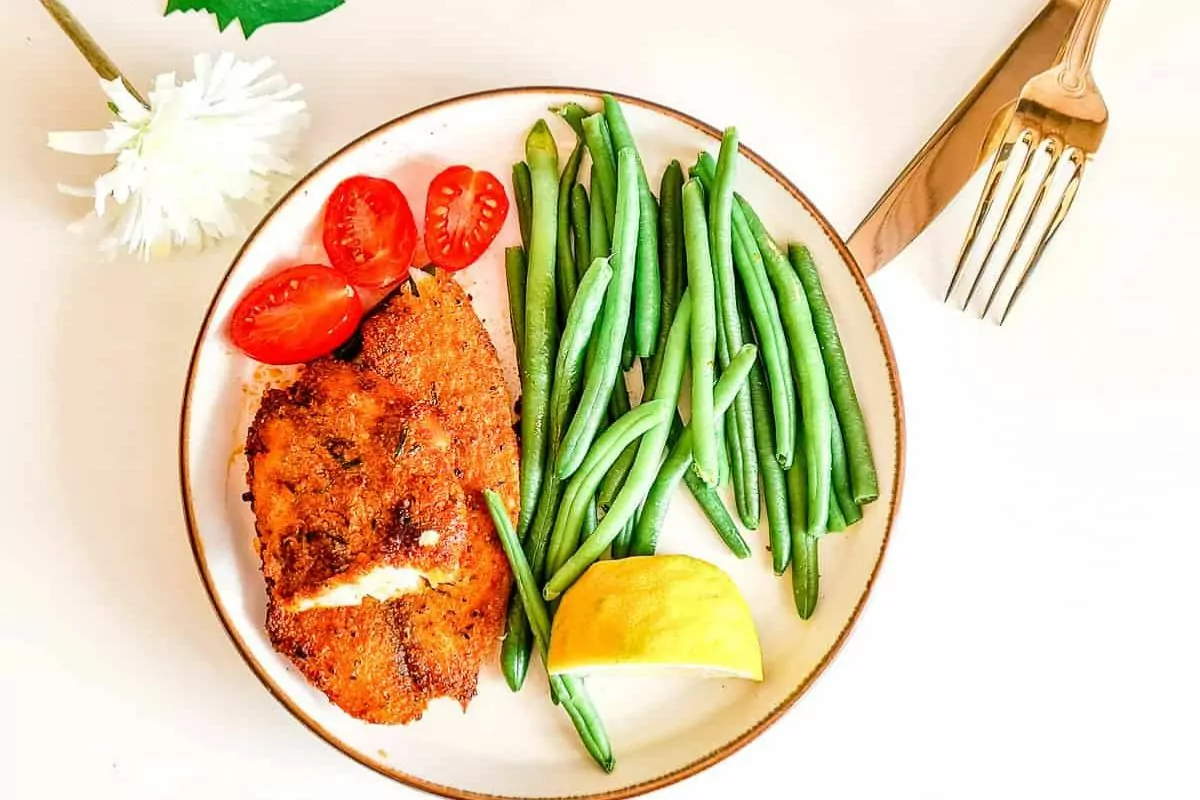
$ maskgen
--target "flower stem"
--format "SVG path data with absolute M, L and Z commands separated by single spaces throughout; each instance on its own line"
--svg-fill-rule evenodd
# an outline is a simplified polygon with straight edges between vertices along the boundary
M 110 58 L 69 10 L 58 0 L 41 0 L 42 4 L 98 75 L 103 79 L 110 81 L 119 78 L 135 98 L 145 106 L 146 101 Z

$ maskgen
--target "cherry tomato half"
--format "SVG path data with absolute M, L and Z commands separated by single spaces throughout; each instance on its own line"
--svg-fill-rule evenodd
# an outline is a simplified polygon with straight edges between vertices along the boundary
M 351 283 L 358 287 L 381 288 L 397 283 L 407 277 L 417 237 L 415 220 L 405 196 L 395 184 L 384 179 L 360 175 L 346 179 L 335 188 L 326 205 L 323 232 L 323 244 L 333 267 L 345 274 Z
M 251 357 L 268 364 L 292 364 L 305 362 L 330 353 L 352 335 L 363 317 L 363 306 L 354 288 L 342 273 L 323 265 L 303 265 L 289 268 L 270 276 L 250 289 L 234 309 L 230 324 L 230 334 L 234 344 Z
M 425 246 L 431 262 L 437 266 L 450 271 L 463 269 L 477 260 L 497 236 L 508 214 L 509 202 L 502 185 L 492 173 L 461 166 L 451 166 L 434 178 L 429 187 L 425 215 Z

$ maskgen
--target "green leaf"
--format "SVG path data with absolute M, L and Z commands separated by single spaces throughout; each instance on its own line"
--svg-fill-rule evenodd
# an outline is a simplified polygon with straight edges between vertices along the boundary
M 168 0 L 164 15 L 175 12 L 198 11 L 208 11 L 216 17 L 220 31 L 224 31 L 235 19 L 239 21 L 245 38 L 249 38 L 258 28 L 269 24 L 285 22 L 301 22 L 318 17 L 342 5 L 346 0 Z

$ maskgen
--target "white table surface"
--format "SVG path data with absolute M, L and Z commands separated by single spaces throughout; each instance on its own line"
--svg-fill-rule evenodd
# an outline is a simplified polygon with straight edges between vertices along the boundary
M 1195 233 L 1200 211 L 1200 5 L 1182 0 L 1113 3 L 1095 68 L 1113 115 L 1107 141 L 1047 262 L 1010 323 L 1000 330 L 951 311 L 937 301 L 977 194 L 971 190 L 919 241 L 872 281 L 899 359 L 908 420 L 908 466 L 902 510 L 875 594 L 846 648 L 791 714 L 733 759 L 657 796 L 726 798 L 792 780 L 811 798 L 1197 797 L 1195 750 L 1200 706 L 1196 574 L 1200 553 L 1200 280 Z M 416 795 L 350 761 L 311 735 L 265 692 L 226 639 L 196 574 L 180 508 L 175 446 L 181 389 L 194 332 L 235 247 L 149 265 L 126 259 L 107 264 L 62 228 L 83 206 L 56 193 L 55 181 L 85 182 L 96 166 L 44 148 L 47 130 L 101 127 L 107 115 L 87 67 L 34 0 L 4 0 L 0 12 L 0 339 L 5 349 L 0 398 L 0 796 L 15 798 L 393 798 Z M 963 4 L 957 0 L 766 0 L 600 3 L 520 0 L 354 1 L 318 22 L 262 29 L 249 43 L 200 15 L 159 17 L 164 0 L 72 0 L 71 6 L 136 83 L 172 68 L 189 73 L 191 55 L 201 50 L 273 55 L 288 78 L 305 83 L 315 120 L 301 158 L 305 166 L 370 126 L 435 99 L 500 85 L 562 83 L 610 88 L 658 99 L 716 124 L 738 123 L 745 141 L 790 175 L 846 234 L 942 117 L 1039 6 L 1038 0 Z M 800 742 L 795 717 L 817 719 L 821 738 Z

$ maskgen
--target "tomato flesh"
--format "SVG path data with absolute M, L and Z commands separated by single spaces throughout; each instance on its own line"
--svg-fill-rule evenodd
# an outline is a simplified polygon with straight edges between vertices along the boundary
M 429 187 L 426 206 L 424 242 L 431 263 L 449 271 L 460 270 L 475 262 L 487 249 L 499 233 L 508 213 L 509 201 L 499 180 L 489 172 L 475 170 L 468 166 L 458 165 L 448 168 L 434 178 Z
M 329 354 L 353 334 L 363 316 L 363 306 L 355 289 L 342 273 L 323 265 L 303 265 L 292 267 L 270 276 L 250 289 L 235 307 L 230 324 L 230 336 L 235 345 L 252 358 L 268 364 L 294 364 L 308 361 Z
M 337 186 L 327 202 L 323 228 L 323 244 L 333 267 L 345 274 L 351 283 L 358 287 L 383 288 L 396 284 L 407 277 L 417 239 L 416 223 L 406 197 L 395 184 L 385 179 L 359 175 L 344 180 Z

